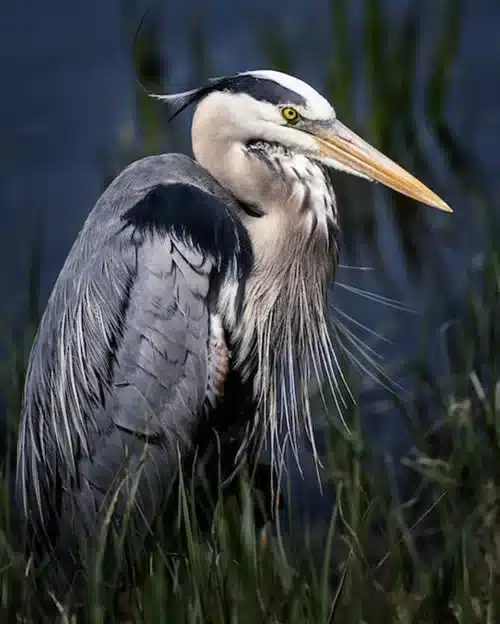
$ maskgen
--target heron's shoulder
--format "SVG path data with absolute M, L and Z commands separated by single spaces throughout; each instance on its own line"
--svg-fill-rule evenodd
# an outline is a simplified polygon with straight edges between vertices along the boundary
M 187 155 L 172 153 L 144 157 L 130 164 L 115 178 L 97 201 L 82 230 L 77 246 L 85 244 L 86 248 L 101 247 L 105 241 L 114 239 L 117 233 L 127 237 L 128 226 L 138 233 L 147 231 L 157 235 L 175 234 L 177 238 L 187 238 L 208 250 L 215 245 L 223 245 L 227 248 L 249 244 L 248 235 L 238 216 L 237 200 L 227 191 L 202 167 Z
M 96 246 L 99 238 L 112 242 L 117 233 L 126 241 L 132 232 L 134 244 L 144 242 L 161 244 L 163 238 L 172 236 L 179 242 L 195 247 L 214 258 L 220 268 L 235 263 L 247 267 L 251 266 L 254 257 L 248 233 L 238 215 L 237 202 L 203 167 L 186 155 L 173 153 L 145 157 L 130 164 L 112 183 L 98 201 L 86 225 L 87 234 L 96 233 L 82 237 Z M 105 220 L 112 226 L 108 229 L 102 227 Z
M 193 186 L 202 191 L 207 192 L 219 198 L 228 205 L 235 202 L 233 196 L 216 181 L 211 174 L 198 163 L 187 155 L 178 153 L 171 153 L 148 156 L 129 164 L 115 180 L 110 188 L 120 189 L 132 185 L 136 188 L 146 189 L 158 185 L 166 186 L 182 184 Z
M 167 183 L 156 183 L 143 196 L 121 215 L 122 230 L 125 236 L 127 231 L 134 233 L 134 240 L 157 240 L 161 246 L 163 237 L 172 237 L 189 248 L 193 246 L 214 259 L 221 270 L 231 265 L 238 266 L 246 272 L 250 269 L 253 261 L 253 253 L 248 233 L 241 221 L 221 198 L 196 184 L 185 182 L 171 181 Z

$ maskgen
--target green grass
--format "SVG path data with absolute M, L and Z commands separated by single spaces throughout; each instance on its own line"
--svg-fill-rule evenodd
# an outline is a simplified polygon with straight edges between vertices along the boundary
M 403 496 L 394 485 L 391 473 L 375 461 L 368 441 L 359 426 L 361 415 L 357 408 L 349 414 L 350 434 L 342 430 L 334 413 L 326 417 L 325 484 L 336 493 L 330 524 L 321 531 L 296 521 L 287 524 L 287 504 L 266 547 L 262 546 L 254 523 L 248 481 L 241 479 L 241 497 L 228 499 L 218 508 L 212 532 L 207 536 L 196 523 L 190 495 L 181 496 L 179 541 L 160 540 L 150 553 L 145 580 L 134 594 L 132 602 L 139 621 L 284 623 L 495 622 L 500 615 L 499 555 L 500 433 L 499 333 L 496 326 L 500 301 L 500 256 L 492 251 L 482 273 L 482 288 L 470 294 L 470 309 L 449 345 L 452 366 L 444 379 L 433 379 L 415 366 L 416 397 L 398 406 L 413 435 L 414 449 L 402 461 L 411 475 Z M 4 502 L 0 509 L 0 619 L 11 622 L 22 606 L 30 615 L 32 583 L 36 572 L 20 557 L 9 525 L 10 505 L 6 484 L 8 465 L 3 465 L 0 491 Z M 21 336 L 10 350 L 16 354 L 2 370 L 2 388 L 7 391 L 10 422 L 5 449 L 14 448 L 16 419 L 25 361 L 25 339 Z M 98 581 L 88 594 L 89 622 L 104 622 L 104 600 Z M 27 310 L 38 309 L 32 300 Z M 97 571 L 91 572 L 91 578 L 98 579 Z

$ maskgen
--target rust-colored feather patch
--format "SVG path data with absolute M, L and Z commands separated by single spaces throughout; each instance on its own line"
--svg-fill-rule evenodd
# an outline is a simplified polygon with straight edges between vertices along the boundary
M 224 394 L 225 383 L 229 370 L 229 364 L 230 354 L 225 339 L 224 330 L 219 317 L 215 315 L 211 317 L 211 323 L 209 343 L 209 360 L 208 373 L 207 398 L 212 408 L 215 408 L 218 402 L 223 398 Z

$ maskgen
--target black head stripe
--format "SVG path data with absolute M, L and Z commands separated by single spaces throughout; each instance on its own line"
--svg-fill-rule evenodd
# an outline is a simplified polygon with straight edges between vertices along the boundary
M 284 104 L 305 105 L 306 101 L 301 95 L 292 90 L 288 89 L 274 80 L 259 77 L 249 74 L 241 74 L 221 79 L 216 90 L 224 90 L 233 93 L 244 93 L 249 95 L 255 99 L 261 101 L 265 101 L 275 105 Z
M 210 93 L 218 91 L 224 91 L 236 94 L 247 94 L 257 100 L 268 102 L 274 105 L 285 104 L 300 105 L 304 106 L 306 102 L 304 97 L 292 90 L 288 89 L 274 80 L 259 77 L 249 74 L 236 74 L 236 75 L 214 79 L 201 88 L 181 94 L 177 98 L 175 94 L 161 98 L 171 104 L 173 110 L 170 120 L 175 117 L 188 106 L 199 102 Z

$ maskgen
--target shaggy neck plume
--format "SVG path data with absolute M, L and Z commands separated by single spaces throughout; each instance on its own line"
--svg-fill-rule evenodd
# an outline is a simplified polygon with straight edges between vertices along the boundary
M 254 227 L 266 229 L 270 239 L 265 247 L 255 244 L 255 265 L 247 283 L 244 306 L 239 323 L 232 333 L 238 346 L 234 354 L 234 364 L 245 377 L 255 373 L 254 391 L 258 409 L 255 427 L 264 427 L 269 434 L 272 462 L 277 463 L 282 456 L 284 439 L 290 444 L 298 461 L 298 435 L 304 429 L 312 444 L 314 455 L 317 460 L 314 440 L 308 388 L 313 378 L 321 384 L 326 378 L 333 393 L 337 391 L 340 369 L 331 342 L 327 309 L 327 288 L 336 268 L 338 252 L 337 238 L 330 239 L 321 228 L 298 227 L 289 221 L 280 222 L 274 211 L 259 219 L 249 219 L 253 224 L 246 223 L 253 241 L 262 240 L 262 236 L 255 236 Z

